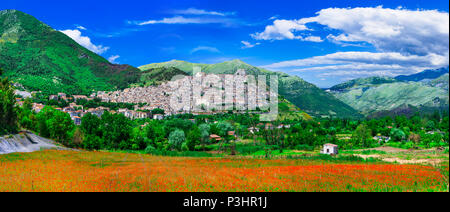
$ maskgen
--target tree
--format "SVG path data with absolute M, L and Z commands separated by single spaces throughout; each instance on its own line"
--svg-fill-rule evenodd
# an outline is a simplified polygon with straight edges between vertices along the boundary
M 132 128 L 132 124 L 131 120 L 127 118 L 122 114 L 112 114 L 106 111 L 102 116 L 100 128 L 102 132 L 102 138 L 105 143 L 107 149 L 127 149 L 131 148 L 129 141 Z
M 363 147 L 369 147 L 369 142 L 368 142 L 371 137 L 371 131 L 366 124 L 360 124 L 356 129 L 354 132 L 353 138 Z
M 83 143 L 84 138 L 84 134 L 82 130 L 80 128 L 76 128 L 73 135 L 72 140 L 73 145 L 77 147 L 81 147 Z
M 398 142 L 402 141 L 406 138 L 406 134 L 401 130 L 397 128 L 393 128 L 395 129 L 392 129 L 390 134 L 393 141 L 398 141 Z
M 415 144 L 416 145 L 418 145 L 421 139 L 420 135 L 419 134 L 411 133 L 410 134 L 408 140 L 409 140 Z
M 20 127 L 33 130 L 35 129 L 35 125 L 34 121 L 35 121 L 34 113 L 32 110 L 32 103 L 30 98 L 26 98 L 28 99 L 25 99 L 23 105 L 18 110 L 18 118 Z
M 163 114 L 166 112 L 164 110 L 159 108 L 156 108 L 152 110 L 151 113 L 154 114 Z
M 195 150 L 195 146 L 200 143 L 201 138 L 201 134 L 200 129 L 196 126 L 194 126 L 192 130 L 189 131 L 186 138 L 186 142 L 185 142 L 187 146 L 188 150 L 192 151 Z
M 55 139 L 57 140 L 55 141 L 61 142 L 65 144 L 69 144 L 68 133 L 68 132 L 72 131 L 75 127 L 73 122 L 71 119 L 69 114 L 61 112 L 62 111 L 55 111 L 55 116 L 51 119 L 48 121 L 50 132 L 50 136 Z
M 434 131 L 432 130 L 436 129 L 436 125 L 434 121 L 430 120 L 426 123 L 426 130 L 430 131 Z
M 177 129 L 173 131 L 172 131 L 169 136 L 169 143 L 173 149 L 175 149 L 180 150 L 181 146 L 186 139 L 185 138 L 185 134 L 183 130 Z
M 131 149 L 134 150 L 145 149 L 147 146 L 148 142 L 146 142 L 145 133 L 146 132 L 142 131 L 140 127 L 136 127 L 132 129 L 131 134 L 131 140 L 130 138 L 131 145 Z
M 5 78 L 0 78 L 0 134 L 7 133 L 13 133 L 17 132 L 17 114 L 15 104 L 15 96 L 14 89 L 7 77 Z
M 227 143 L 230 139 L 229 135 L 228 137 L 228 132 L 234 130 L 233 126 L 228 122 L 226 121 L 221 121 L 217 123 L 217 127 L 219 130 L 219 136 L 222 136 L 220 137 L 225 138 L 225 140 Z
M 201 143 L 203 147 L 203 151 L 205 146 L 205 145 L 209 143 L 210 130 L 210 126 L 207 124 L 201 124 L 199 127 L 200 133 L 200 137 Z
M 94 135 L 101 136 L 101 132 L 99 129 L 99 128 L 101 124 L 101 120 L 97 116 L 90 113 L 88 113 L 82 117 L 82 119 L 80 127 L 85 134 L 89 134 Z
M 75 126 L 69 115 L 63 112 L 53 109 L 52 107 L 46 106 L 37 115 L 38 126 L 39 132 L 41 136 L 51 138 L 55 140 L 64 144 L 70 144 L 71 139 L 69 139 L 69 132 L 73 130 Z
M 158 149 L 162 149 L 163 147 L 163 142 L 165 141 L 166 135 L 164 128 L 164 126 L 158 121 L 155 120 L 148 123 L 144 130 L 147 138 L 149 142 L 149 144 Z

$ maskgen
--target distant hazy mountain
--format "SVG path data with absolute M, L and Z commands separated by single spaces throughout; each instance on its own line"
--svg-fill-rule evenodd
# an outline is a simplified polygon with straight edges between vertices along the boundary
M 394 79 L 385 77 L 373 77 L 367 78 L 357 79 L 334 86 L 330 90 L 337 98 L 351 106 L 355 109 L 366 115 L 383 111 L 387 115 L 392 110 L 405 111 L 405 108 L 411 107 L 424 108 L 439 108 L 448 107 L 449 101 L 448 90 L 435 86 L 420 82 L 400 82 Z
M 438 78 L 443 75 L 447 73 L 448 75 L 449 71 L 449 67 L 447 67 L 443 68 L 430 70 L 426 70 L 416 74 L 410 75 L 401 75 L 394 78 L 400 81 L 413 81 L 417 82 L 425 80 L 430 80 Z
M 71 94 L 88 94 L 95 90 L 111 90 L 128 87 L 129 83 L 134 83 L 138 81 L 141 73 L 138 69 L 127 65 L 117 65 L 109 63 L 107 60 L 83 47 L 61 32 L 55 30 L 31 16 L 22 12 L 15 10 L 4 10 L 0 12 L 0 66 L 5 72 L 4 74 L 14 81 L 19 83 L 29 90 L 40 90 L 46 93 L 52 93 L 63 92 Z
M 207 73 L 222 74 L 234 74 L 237 70 L 242 69 L 246 70 L 246 73 L 254 75 L 263 74 L 277 74 L 279 77 L 279 93 L 292 103 L 312 116 L 317 117 L 333 116 L 336 117 L 360 117 L 361 115 L 351 107 L 335 98 L 334 96 L 322 90 L 316 86 L 303 80 L 299 77 L 277 72 L 273 72 L 260 68 L 252 66 L 240 60 L 234 60 L 216 64 L 197 64 L 176 60 L 167 62 L 145 65 L 140 67 L 141 71 L 145 71 L 157 68 L 164 68 L 174 67 L 188 74 L 192 74 L 193 70 L 193 67 L 201 67 L 203 72 Z

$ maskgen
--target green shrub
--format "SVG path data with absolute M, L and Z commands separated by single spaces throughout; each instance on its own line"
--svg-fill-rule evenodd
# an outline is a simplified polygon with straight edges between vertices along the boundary
M 304 144 L 298 144 L 300 145 L 296 145 L 294 149 L 297 150 L 312 151 L 315 149 L 313 148 L 315 147 Z
M 259 146 L 249 145 L 238 145 L 236 148 L 236 149 L 240 154 L 249 155 L 247 154 L 252 154 L 259 151 L 264 150 L 264 146 L 261 146 L 257 145 Z
M 146 154 L 150 154 L 157 149 L 154 148 L 156 147 L 151 146 L 153 145 L 149 145 L 144 149 L 146 150 L 144 150 Z
M 181 152 L 175 151 L 160 150 L 156 149 L 147 151 L 147 148 L 145 153 L 157 156 L 161 156 L 180 157 L 213 157 L 213 155 L 209 153 L 204 152 L 186 151 Z

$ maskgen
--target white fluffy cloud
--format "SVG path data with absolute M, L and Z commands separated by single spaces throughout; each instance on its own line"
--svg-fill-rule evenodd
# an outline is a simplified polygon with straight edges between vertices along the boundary
M 414 54 L 423 55 L 433 53 L 442 55 L 449 51 L 449 14 L 445 12 L 441 12 L 434 10 L 422 10 L 390 9 L 379 7 L 374 8 L 361 8 L 347 9 L 331 8 L 322 10 L 318 12 L 316 17 L 305 19 L 301 19 L 300 22 L 315 22 L 341 32 L 340 34 L 328 36 L 329 38 L 339 42 L 366 42 L 371 44 L 381 51 L 386 52 L 400 52 L 406 54 Z
M 81 32 L 79 30 L 75 29 L 76 30 L 62 30 L 61 32 L 65 34 L 71 38 L 82 46 L 88 49 L 93 52 L 98 54 L 102 54 L 108 50 L 109 48 L 110 47 L 105 47 L 101 45 L 96 45 L 92 43 L 90 38 L 86 36 L 82 36 Z
M 263 32 L 252 34 L 253 38 L 259 40 L 272 40 L 295 39 L 305 40 L 310 39 L 320 41 L 323 39 L 314 34 L 318 33 L 308 28 L 308 24 L 313 23 L 323 26 L 323 32 L 328 31 L 327 40 L 342 46 L 357 45 L 374 46 L 377 52 L 339 52 L 331 54 L 303 59 L 281 62 L 265 66 L 267 68 L 289 71 L 317 73 L 316 77 L 335 76 L 350 78 L 379 75 L 395 76 L 401 74 L 412 74 L 427 69 L 448 66 L 449 62 L 449 13 L 435 10 L 409 10 L 400 8 L 390 9 L 379 7 L 369 8 L 331 8 L 320 10 L 315 17 L 311 17 L 294 20 L 275 20 L 273 24 L 266 27 Z M 310 33 L 310 38 L 300 36 L 305 32 Z
M 253 44 L 247 41 L 242 41 L 240 42 L 244 45 L 240 48 L 245 49 L 252 48 L 256 46 L 260 45 L 260 43 L 257 43 Z
M 383 53 L 383 52 L 338 52 L 336 53 L 303 59 L 280 62 L 265 66 L 264 68 L 280 70 L 286 70 L 292 72 L 316 72 L 318 77 L 329 76 L 346 76 L 351 78 L 382 75 L 389 76 L 395 76 L 403 74 L 411 74 L 419 72 L 425 69 L 440 68 L 449 64 L 449 60 L 448 55 L 439 55 L 431 53 L 423 56 L 415 55 L 406 55 L 396 52 Z
M 315 42 L 324 42 L 319 36 L 303 36 L 294 33 L 301 31 L 310 31 L 305 24 L 300 21 L 292 20 L 275 20 L 272 25 L 266 26 L 265 31 L 259 33 L 255 33 L 251 35 L 253 39 L 260 40 L 283 40 L 287 39 L 292 40 L 297 40 Z
M 375 64 L 390 65 L 395 64 L 403 66 L 421 66 L 425 67 L 432 66 L 440 67 L 444 66 L 448 64 L 448 57 L 435 54 L 430 54 L 425 56 L 411 55 L 405 55 L 395 52 L 385 53 L 363 52 L 338 52 L 336 53 L 330 54 L 322 56 L 311 57 L 311 58 L 287 61 L 276 63 L 264 67 L 267 68 L 276 68 L 299 67 L 309 66 L 342 64 L 355 63 Z
M 113 55 L 109 57 L 108 60 L 110 63 L 116 63 L 116 60 L 121 57 L 118 55 Z
M 306 25 L 309 23 L 316 23 L 338 31 L 338 34 L 330 34 L 327 38 L 332 41 L 341 44 L 345 44 L 363 42 L 371 44 L 379 50 L 385 52 L 400 52 L 406 54 L 415 54 L 422 55 L 433 53 L 442 55 L 449 51 L 449 14 L 445 12 L 440 12 L 436 10 L 423 10 L 391 9 L 379 7 L 373 8 L 369 7 L 367 8 L 330 8 L 319 11 L 315 17 L 303 18 L 296 20 L 275 20 L 272 25 L 267 26 L 263 32 L 256 33 L 251 36 L 256 40 L 265 40 L 302 39 L 298 32 L 305 31 L 311 31 Z M 316 35 L 315 39 L 319 40 Z
M 272 25 L 266 26 L 264 32 L 252 34 L 251 36 L 255 39 L 258 40 L 272 40 L 297 39 L 301 38 L 301 36 L 295 35 L 294 32 L 308 30 L 308 29 L 305 25 L 301 24 L 294 20 L 275 20 Z

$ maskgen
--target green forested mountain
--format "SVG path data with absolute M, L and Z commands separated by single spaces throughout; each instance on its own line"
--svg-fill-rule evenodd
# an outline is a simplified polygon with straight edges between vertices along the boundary
M 263 74 L 276 74 L 279 78 L 279 93 L 298 107 L 310 115 L 316 117 L 326 116 L 343 117 L 360 117 L 359 113 L 351 107 L 337 99 L 332 95 L 322 90 L 316 86 L 303 80 L 299 77 L 277 72 L 273 72 L 247 64 L 239 60 L 234 60 L 216 64 L 197 64 L 176 60 L 166 62 L 164 63 L 155 63 L 139 67 L 143 71 L 145 71 L 156 68 L 169 67 L 174 67 L 188 74 L 192 74 L 193 70 L 193 67 L 201 67 L 203 72 L 207 73 L 222 74 L 232 74 L 241 69 L 246 70 L 246 73 L 254 75 Z
M 141 75 L 139 83 L 135 84 L 135 86 L 153 86 L 161 84 L 163 82 L 169 81 L 174 77 L 178 75 L 188 75 L 187 73 L 177 68 L 173 67 L 159 67 L 157 68 L 152 68 L 142 72 Z
M 31 16 L 22 12 L 15 10 L 4 10 L 0 12 L 0 66 L 5 71 L 4 75 L 9 77 L 12 81 L 20 83 L 26 88 L 30 90 L 40 90 L 46 93 L 52 93 L 63 92 L 71 94 L 88 94 L 93 90 L 112 90 L 118 88 L 125 88 L 131 83 L 138 82 L 140 75 L 140 71 L 132 66 L 111 64 L 105 59 L 81 46 L 63 33 L 55 30 Z
M 355 79 L 336 85 L 330 88 L 330 90 L 336 91 L 350 89 L 356 87 L 360 87 L 371 86 L 386 83 L 398 82 L 395 78 L 375 76 L 377 77 L 361 78 Z
M 335 86 L 330 89 L 333 94 L 339 99 L 366 115 L 383 111 L 383 113 L 389 113 L 389 111 L 398 112 L 405 111 L 405 108 L 419 108 L 418 109 L 423 108 L 428 110 L 448 107 L 449 101 L 448 90 L 435 86 L 429 86 L 428 84 L 419 82 L 399 82 L 392 78 L 378 77 L 372 77 L 370 78 L 358 79 L 343 83 Z

